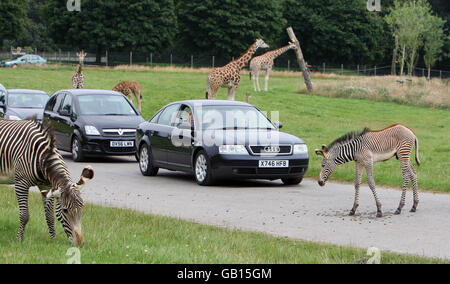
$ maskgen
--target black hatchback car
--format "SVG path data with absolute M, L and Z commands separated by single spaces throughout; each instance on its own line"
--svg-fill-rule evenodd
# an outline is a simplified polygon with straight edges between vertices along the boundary
M 79 89 L 77 90 L 65 90 L 57 92 L 49 99 L 44 111 L 44 125 L 49 126 L 52 128 L 57 140 L 57 146 L 60 150 L 72 152 L 73 160 L 77 162 L 82 161 L 86 155 L 109 155 L 113 156 L 120 155 L 136 155 L 135 147 L 136 129 L 144 120 L 129 100 L 122 94 L 117 92 L 106 90 L 95 90 Z
M 309 161 L 308 149 L 304 141 L 297 137 L 279 131 L 281 124 L 274 124 L 260 111 L 252 105 L 240 102 L 213 100 L 192 100 L 172 103 L 162 109 L 148 122 L 141 123 L 137 130 L 136 141 L 140 160 L 139 165 L 142 174 L 148 176 L 157 175 L 159 168 L 193 173 L 199 185 L 210 185 L 219 179 L 263 179 L 274 180 L 281 179 L 284 184 L 291 185 L 299 184 L 307 170 Z

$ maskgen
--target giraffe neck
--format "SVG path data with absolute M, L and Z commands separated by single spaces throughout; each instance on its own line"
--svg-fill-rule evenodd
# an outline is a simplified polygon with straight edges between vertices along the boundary
M 257 48 L 257 43 L 255 42 L 242 56 L 232 62 L 238 66 L 239 70 L 242 70 L 248 63 L 251 59 L 254 53 L 256 52 Z
M 282 47 L 278 49 L 268 52 L 269 57 L 272 59 L 274 59 L 280 56 L 286 52 L 290 49 L 291 49 L 291 45 L 287 45 L 289 46 Z

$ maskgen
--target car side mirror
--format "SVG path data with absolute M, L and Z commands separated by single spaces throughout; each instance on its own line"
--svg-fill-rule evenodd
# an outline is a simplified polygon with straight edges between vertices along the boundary
M 63 109 L 60 111 L 60 114 L 63 116 L 71 116 L 71 115 L 70 111 Z
M 278 122 L 274 123 L 274 126 L 278 129 L 279 129 L 283 128 L 283 124 L 281 122 Z

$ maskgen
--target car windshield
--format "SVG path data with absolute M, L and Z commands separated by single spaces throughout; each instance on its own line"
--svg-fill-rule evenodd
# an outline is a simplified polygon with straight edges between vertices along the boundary
M 99 94 L 95 95 L 87 95 L 79 96 L 78 98 L 80 110 L 80 115 L 94 115 L 105 116 L 109 115 L 122 116 L 133 116 L 137 115 L 136 111 L 132 107 L 129 102 L 124 96 L 112 95 L 106 95 Z
M 264 114 L 254 107 L 250 106 L 203 106 L 201 113 L 201 124 L 203 130 L 221 130 L 244 129 L 252 129 L 275 130 L 274 126 Z
M 15 93 L 10 93 L 8 96 L 8 106 L 14 108 L 22 108 L 39 109 L 44 108 L 44 107 L 46 103 L 49 98 L 49 96 L 45 94 Z

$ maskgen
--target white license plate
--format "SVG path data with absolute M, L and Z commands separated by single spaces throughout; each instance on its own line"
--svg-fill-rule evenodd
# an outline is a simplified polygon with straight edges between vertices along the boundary
M 111 141 L 110 143 L 110 147 L 117 148 L 129 148 L 134 147 L 134 141 Z
M 288 168 L 289 166 L 289 161 L 287 160 L 260 160 L 259 163 L 259 168 Z

